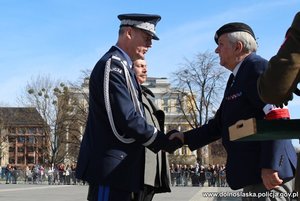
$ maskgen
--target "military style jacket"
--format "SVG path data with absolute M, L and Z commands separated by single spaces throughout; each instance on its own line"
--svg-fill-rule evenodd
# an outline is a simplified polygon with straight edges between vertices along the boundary
M 295 17 L 291 27 L 289 28 L 287 32 L 285 41 L 282 45 L 277 54 L 269 60 L 269 65 L 266 71 L 258 80 L 258 89 L 261 97 L 264 101 L 268 103 L 279 104 L 285 103 L 291 99 L 292 99 L 292 93 L 297 89 L 297 85 L 300 81 L 300 12 L 298 12 Z
M 95 185 L 107 185 L 121 190 L 138 192 L 142 187 L 144 183 L 145 146 L 154 152 L 157 152 L 169 142 L 165 134 L 146 122 L 141 102 L 141 91 L 135 77 L 134 73 L 129 66 L 131 62 L 127 54 L 114 45 L 96 64 L 91 74 L 89 84 L 89 112 L 84 135 L 82 140 L 77 164 L 76 177 Z
M 238 189 L 250 185 L 262 183 L 261 176 L 261 169 L 266 168 L 278 171 L 280 179 L 289 179 L 293 177 L 296 166 L 296 153 L 290 140 L 262 141 L 230 141 L 228 127 L 234 124 L 239 120 L 252 118 L 263 119 L 265 115 L 263 109 L 266 105 L 260 98 L 257 91 L 257 80 L 259 76 L 266 68 L 268 64 L 266 60 L 253 53 L 244 59 L 236 75 L 233 83 L 226 88 L 222 102 L 214 118 L 205 125 L 195 129 L 185 132 L 185 142 L 192 151 L 222 137 L 222 142 L 227 152 L 226 175 L 229 186 L 233 189 Z
M 260 77 L 258 81 L 258 89 L 260 97 L 266 102 L 276 104 L 282 104 L 287 102 L 292 99 L 293 93 L 297 88 L 297 86 L 300 81 L 300 12 L 298 12 L 294 18 L 291 27 L 287 30 L 286 38 L 284 42 L 275 56 L 273 56 L 269 62 L 269 65 L 267 69 Z M 298 153 L 298 165 L 295 182 L 295 187 L 296 191 L 300 192 L 300 153 Z

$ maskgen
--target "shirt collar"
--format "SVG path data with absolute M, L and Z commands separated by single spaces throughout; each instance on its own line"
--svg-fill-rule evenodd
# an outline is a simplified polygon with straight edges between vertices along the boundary
M 121 54 L 122 53 L 126 60 L 130 68 L 132 67 L 132 61 L 126 52 L 116 45 L 115 46 L 119 51 L 120 49 Z
M 234 76 L 236 76 L 239 69 L 241 65 L 244 60 L 240 61 L 242 62 L 239 62 L 233 70 L 232 72 Z

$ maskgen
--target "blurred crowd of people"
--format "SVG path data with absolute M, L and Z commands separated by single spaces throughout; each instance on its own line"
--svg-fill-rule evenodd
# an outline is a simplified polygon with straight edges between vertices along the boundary
M 197 163 L 194 165 L 190 165 L 172 164 L 170 165 L 171 181 L 172 186 L 205 186 L 203 185 L 210 187 L 224 187 L 228 186 L 226 180 L 226 172 L 225 165 L 214 164 L 204 165 L 200 165 Z
M 0 178 L 5 181 L 6 184 L 29 183 L 30 184 L 42 184 L 47 183 L 50 185 L 69 185 L 84 184 L 86 183 L 75 178 L 75 173 L 76 165 L 75 163 L 69 164 L 65 164 L 61 163 L 56 165 L 55 164 L 43 165 L 38 164 L 31 166 L 19 167 L 9 164 L 5 167 L 0 168 L 0 173 L 1 177 Z
M 8 184 L 15 184 L 19 183 L 32 184 L 38 184 L 61 185 L 72 185 L 81 184 L 85 185 L 85 182 L 75 178 L 76 163 L 66 165 L 62 163 L 56 165 L 55 164 L 45 165 L 37 165 L 21 167 L 17 167 L 9 164 L 5 167 L 0 168 L 0 176 L 1 180 Z M 195 165 L 191 165 L 171 164 L 170 167 L 171 182 L 172 186 L 198 186 L 219 187 L 224 187 L 228 186 L 226 180 L 226 176 L 225 165 L 214 164 L 204 165 L 199 165 L 197 162 Z

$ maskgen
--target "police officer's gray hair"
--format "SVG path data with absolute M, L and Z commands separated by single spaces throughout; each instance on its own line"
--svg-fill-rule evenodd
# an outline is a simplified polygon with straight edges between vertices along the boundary
M 231 32 L 233 33 L 228 33 L 228 38 L 231 43 L 234 44 L 239 41 L 243 43 L 243 51 L 247 53 L 254 52 L 258 51 L 257 50 L 257 43 L 256 41 L 249 33 L 245 32 Z

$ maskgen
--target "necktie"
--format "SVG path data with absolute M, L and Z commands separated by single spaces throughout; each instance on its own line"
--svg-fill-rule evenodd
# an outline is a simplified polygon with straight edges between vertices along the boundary
M 235 77 L 232 72 L 228 80 L 226 88 L 230 88 L 234 82 L 234 77 Z
M 228 93 L 228 91 L 232 85 L 234 81 L 234 76 L 231 72 L 231 74 L 227 82 L 227 84 L 225 90 L 224 95 Z

